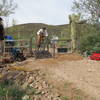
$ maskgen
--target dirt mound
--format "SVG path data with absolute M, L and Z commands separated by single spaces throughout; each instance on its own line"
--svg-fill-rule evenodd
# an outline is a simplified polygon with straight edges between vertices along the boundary
M 20 99 L 21 100 L 61 100 L 60 94 L 58 92 L 51 84 L 47 84 L 49 83 L 45 80 L 44 74 L 45 75 L 41 70 L 35 70 L 31 72 L 22 71 L 16 70 L 14 71 L 10 70 L 6 71 L 5 69 L 6 74 L 1 77 L 0 80 L 0 90 L 1 88 L 0 92 L 4 93 L 2 94 L 0 94 L 1 98 L 0 100 L 3 99 L 1 100 L 5 100 L 6 96 L 7 96 L 8 99 L 6 100 L 16 100 L 14 99 L 18 100 Z M 16 92 L 16 91 L 18 92 L 17 95 L 11 92 Z M 23 92 L 25 94 L 19 95 L 19 94 Z M 13 85 L 13 90 L 11 89 L 12 87 Z M 3 86 L 3 87 L 1 86 L 2 84 Z M 5 91 L 2 90 L 5 89 Z M 8 90 L 9 92 L 9 93 L 7 92 Z M 3 72 L 2 74 L 4 74 Z M 21 88 L 18 88 L 19 87 Z
M 70 53 L 68 54 L 58 54 L 57 59 L 60 61 L 68 60 L 69 61 L 74 61 L 83 60 L 83 57 L 81 55 L 74 53 Z
M 51 53 L 47 51 L 42 50 L 40 51 L 36 51 L 34 52 L 36 60 L 37 59 L 51 58 L 52 57 Z
M 85 59 L 81 56 L 81 55 L 73 53 L 69 53 L 71 54 L 57 54 L 55 58 L 43 59 L 42 60 L 40 59 L 35 62 L 38 62 L 42 64 L 56 64 L 60 62 L 67 61 L 77 61 Z

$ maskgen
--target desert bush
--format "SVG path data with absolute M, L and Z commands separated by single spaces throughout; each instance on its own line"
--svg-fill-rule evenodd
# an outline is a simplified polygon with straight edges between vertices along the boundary
M 60 99 L 63 100 L 69 100 L 67 96 L 64 96 Z
M 86 52 L 89 54 L 92 54 L 90 53 L 95 52 L 100 53 L 100 34 L 98 33 L 94 33 L 96 34 L 91 34 L 83 36 L 80 40 L 80 42 L 79 49 L 81 53 Z
M 24 97 L 25 91 L 23 90 L 21 90 L 19 86 L 14 85 L 12 81 L 6 80 L 4 82 L 0 83 L 0 99 L 3 100 L 22 100 L 23 95 Z

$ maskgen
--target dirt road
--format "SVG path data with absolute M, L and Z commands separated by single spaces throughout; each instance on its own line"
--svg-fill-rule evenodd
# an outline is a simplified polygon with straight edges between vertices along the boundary
M 84 58 L 84 60 L 81 56 L 74 54 L 68 54 L 66 55 L 61 55 L 56 57 L 58 58 L 52 59 L 45 59 L 37 60 L 31 59 L 27 60 L 23 66 L 32 70 L 37 69 L 41 69 L 46 71 L 50 73 L 52 77 L 52 79 L 57 80 L 64 80 L 70 82 L 71 82 L 76 85 L 76 87 L 84 91 L 84 92 L 92 97 L 96 98 L 96 100 L 100 100 L 100 62 L 94 61 L 92 61 L 88 59 Z

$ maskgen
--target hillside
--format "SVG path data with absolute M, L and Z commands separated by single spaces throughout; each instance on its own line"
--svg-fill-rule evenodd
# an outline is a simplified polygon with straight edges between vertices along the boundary
M 61 35 L 61 34 L 69 38 L 70 36 L 70 25 L 65 24 L 67 25 L 56 25 L 58 26 L 44 24 L 40 23 L 30 23 L 26 24 L 22 24 L 13 26 L 14 27 L 9 27 L 7 30 L 7 34 L 13 35 L 15 38 L 18 38 L 18 33 L 20 38 L 29 39 L 33 34 L 35 37 L 36 32 L 41 28 L 44 26 L 47 27 L 48 31 L 49 34 L 52 35 L 56 35 L 60 37 Z
M 61 25 L 50 25 L 39 23 L 28 23 L 26 24 L 16 25 L 12 27 L 9 27 L 7 30 L 7 35 L 11 35 L 15 38 L 13 39 L 26 39 L 30 40 L 31 37 L 34 37 L 32 41 L 34 45 L 35 42 L 35 39 L 37 31 L 44 26 L 47 27 L 50 38 L 53 36 L 55 36 L 55 35 L 59 37 L 59 39 L 70 39 L 71 29 L 70 25 L 69 24 Z M 94 38 L 94 33 L 96 35 L 95 37 L 99 37 L 98 36 L 98 33 L 100 33 L 100 29 L 97 29 L 99 28 L 95 25 L 89 24 L 77 24 L 76 31 L 77 31 L 76 38 L 78 42 L 77 41 L 78 45 L 78 49 L 80 49 L 82 53 L 83 52 L 87 50 L 93 50 L 90 48 L 94 48 L 94 45 L 95 44 L 96 44 L 96 41 L 95 43 L 93 42 L 91 42 L 91 34 L 93 38 Z M 64 41 L 64 44 L 63 42 L 59 42 L 61 43 L 57 43 L 61 46 L 66 45 Z M 98 39 L 96 38 L 97 43 L 98 44 L 98 42 L 100 39 Z M 91 43 L 94 43 L 93 45 L 93 47 L 91 47 Z M 88 39 L 87 39 L 89 35 L 90 39 Z M 90 43 L 90 47 L 89 45 L 88 43 Z M 86 41 L 89 40 L 90 42 Z M 93 39 L 92 41 L 94 41 L 94 39 Z M 83 48 L 86 47 L 85 49 Z M 87 48 L 86 46 L 87 44 Z
M 69 24 L 59 25 L 49 25 L 41 23 L 28 23 L 26 24 L 22 24 L 13 26 L 6 29 L 6 32 L 9 36 L 9 34 L 13 36 L 15 39 L 19 37 L 19 38 L 23 39 L 23 38 L 25 39 L 29 39 L 32 35 L 35 36 L 38 30 L 44 26 L 47 27 L 48 31 L 48 33 L 51 35 L 49 36 L 56 35 L 62 38 L 66 38 L 69 39 L 70 37 L 70 26 Z M 84 24 L 80 25 L 81 24 L 77 25 L 77 32 L 79 36 L 83 36 L 89 34 L 91 34 L 97 31 L 97 28 L 94 26 L 90 24 Z

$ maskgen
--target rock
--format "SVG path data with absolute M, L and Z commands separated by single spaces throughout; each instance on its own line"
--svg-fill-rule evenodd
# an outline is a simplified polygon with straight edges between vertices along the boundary
M 44 95 L 45 93 L 43 90 L 41 94 Z
M 55 92 L 55 94 L 54 94 L 56 97 L 60 97 L 60 94 L 59 94 Z
M 37 85 L 33 88 L 38 89 L 38 86 Z
M 62 100 L 60 98 L 56 97 L 54 97 L 53 100 Z
M 88 72 L 94 72 L 94 70 L 92 69 L 88 69 Z
M 35 96 L 33 100 L 41 100 L 41 98 L 39 96 Z
M 38 90 L 42 90 L 44 88 L 40 85 L 38 88 Z
M 22 100 L 28 100 L 30 98 L 28 97 L 30 96 L 26 95 L 22 97 Z
M 48 100 L 53 100 L 52 95 L 50 95 L 46 98 L 48 98 Z
M 48 85 L 44 84 L 42 85 L 44 89 L 45 87 L 45 89 L 48 88 Z
M 52 90 L 53 86 L 52 85 L 49 86 Z
M 34 87 L 34 83 L 32 83 L 28 86 L 33 87 Z
M 28 85 L 29 84 L 25 82 L 22 86 L 23 89 L 25 89 Z
M 28 82 L 29 84 L 33 82 L 34 81 L 34 77 L 29 77 Z
M 39 90 L 38 90 L 34 93 L 37 95 L 39 95 L 43 92 Z

